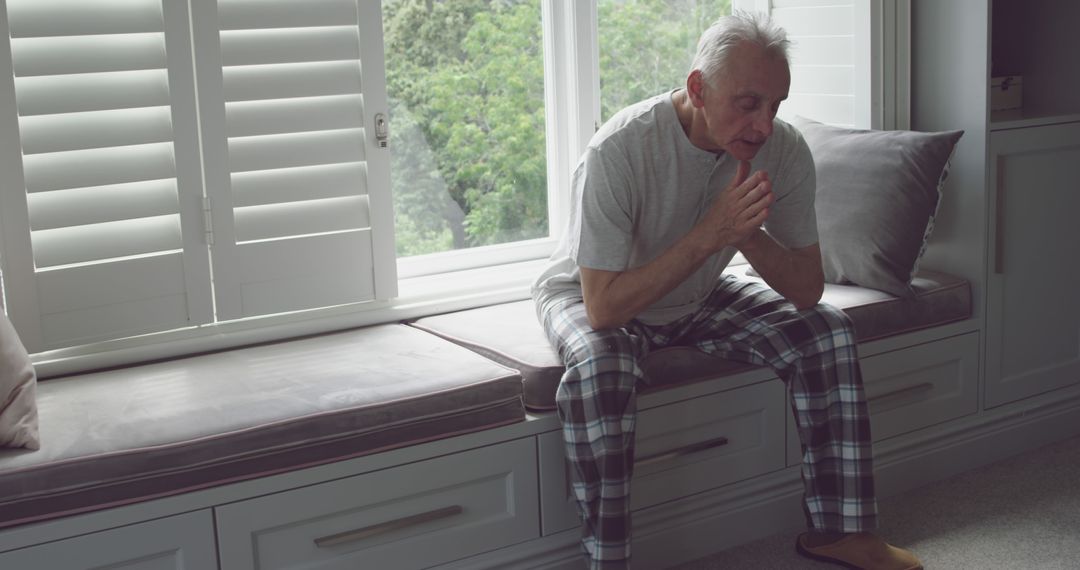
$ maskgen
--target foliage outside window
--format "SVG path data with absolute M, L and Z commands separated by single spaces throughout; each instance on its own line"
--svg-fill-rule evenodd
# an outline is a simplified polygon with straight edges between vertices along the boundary
M 543 37 L 540 0 L 392 0 L 384 3 L 387 81 L 391 117 L 392 181 L 394 194 L 397 255 L 409 256 L 548 236 L 545 138 Z M 730 12 L 730 0 L 600 0 L 598 4 L 602 114 L 604 119 L 623 106 L 682 85 L 700 33 L 718 17 Z
M 539 0 L 395 0 L 384 4 L 387 79 L 391 118 L 392 181 L 395 198 L 397 253 L 404 256 L 529 239 L 548 235 L 541 10 Z
M 601 119 L 606 120 L 623 107 L 663 92 L 683 86 L 701 34 L 718 18 L 731 12 L 731 0 L 598 0 L 599 65 L 601 88 Z

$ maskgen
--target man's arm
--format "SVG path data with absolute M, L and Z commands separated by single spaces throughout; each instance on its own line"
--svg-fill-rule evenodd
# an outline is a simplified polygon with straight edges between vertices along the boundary
M 788 249 L 778 243 L 763 230 L 758 229 L 741 244 L 739 249 L 754 268 L 771 287 L 790 301 L 800 310 L 814 306 L 820 301 L 824 287 L 824 278 L 820 248 L 817 244 L 795 249 Z
M 580 267 L 583 297 L 590 323 L 594 329 L 616 328 L 623 325 L 680 284 L 702 265 L 708 257 L 728 246 L 739 246 L 759 229 L 768 214 L 768 206 L 774 201 L 767 173 L 759 171 L 749 176 L 750 164 L 744 161 L 740 163 L 737 173 L 730 184 L 719 194 L 707 213 L 687 234 L 661 255 L 645 265 L 625 271 L 606 271 Z

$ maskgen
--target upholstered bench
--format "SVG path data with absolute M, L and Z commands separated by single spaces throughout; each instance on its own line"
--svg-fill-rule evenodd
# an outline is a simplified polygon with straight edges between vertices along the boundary
M 391 324 L 46 381 L 37 386 L 42 449 L 0 451 L 0 527 L 80 513 L 326 463 L 525 420 L 520 374 L 416 328 Z
M 564 369 L 556 352 L 551 347 L 537 320 L 532 301 L 526 300 L 422 318 L 410 323 L 413 327 L 433 333 L 470 349 L 508 367 L 519 370 L 523 377 L 525 405 L 532 410 L 553 410 L 555 392 Z M 879 291 L 853 286 L 827 284 L 822 301 L 844 310 L 854 321 L 859 342 L 866 342 L 969 318 L 972 306 L 970 284 L 964 279 L 943 273 L 925 270 L 919 273 L 912 284 L 917 294 L 913 299 L 902 299 Z M 733 374 L 753 368 L 749 365 L 708 356 L 693 348 L 670 347 L 650 353 L 643 364 L 647 385 L 640 387 L 643 393 L 681 384 Z M 746 268 L 738 265 L 733 271 L 743 272 Z M 760 282 L 759 278 L 743 276 L 747 279 Z

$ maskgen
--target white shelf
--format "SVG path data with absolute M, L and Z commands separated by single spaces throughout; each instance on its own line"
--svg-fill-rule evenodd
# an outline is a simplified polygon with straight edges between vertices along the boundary
M 1007 110 L 992 111 L 990 119 L 990 130 L 995 131 L 1040 126 L 1076 122 L 1080 121 L 1080 112 L 1064 113 L 1043 112 L 1023 109 L 1011 109 Z

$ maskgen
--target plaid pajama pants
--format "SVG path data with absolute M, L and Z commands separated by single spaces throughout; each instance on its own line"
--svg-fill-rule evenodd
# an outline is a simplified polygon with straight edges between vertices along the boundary
M 803 451 L 804 510 L 809 528 L 833 532 L 858 532 L 876 528 L 876 511 L 869 421 L 851 322 L 840 310 L 823 304 L 800 311 L 769 288 L 728 275 L 721 278 L 713 292 L 696 312 L 663 326 L 649 326 L 635 320 L 621 329 L 596 331 L 588 323 L 584 305 L 579 298 L 543 308 L 540 315 L 545 331 L 567 367 L 556 395 L 572 486 L 582 520 L 582 543 L 589 568 L 625 568 L 630 555 L 630 487 L 634 458 L 636 384 L 644 375 L 638 363 L 651 349 L 674 345 L 691 346 L 720 357 L 771 367 L 789 388 Z

